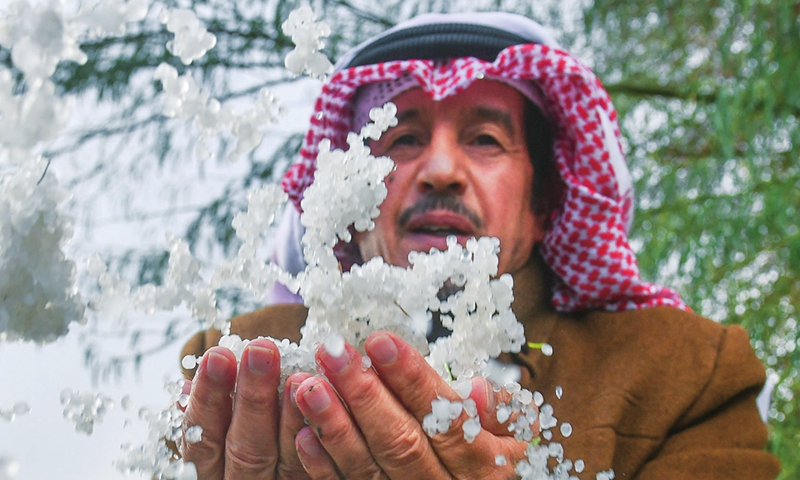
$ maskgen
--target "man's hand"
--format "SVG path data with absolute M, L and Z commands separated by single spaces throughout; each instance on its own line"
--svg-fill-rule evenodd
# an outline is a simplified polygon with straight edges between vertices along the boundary
M 310 424 L 298 434 L 299 455 L 309 474 L 314 478 L 421 478 L 508 478 L 513 476 L 514 465 L 523 458 L 527 444 L 514 439 L 505 425 L 500 425 L 496 418 L 496 404 L 508 400 L 508 393 L 500 397 L 485 379 L 474 378 L 471 396 L 476 403 L 483 429 L 471 444 L 465 441 L 461 426 L 468 417 L 464 413 L 454 421 L 447 432 L 428 438 L 421 426 L 423 417 L 431 411 L 431 401 L 441 396 L 452 401 L 462 399 L 427 363 L 420 353 L 392 333 L 379 332 L 367 338 L 366 349 L 374 368 L 362 368 L 362 356 L 349 344 L 341 357 L 334 357 L 322 348 L 317 353 L 317 359 L 330 383 L 319 377 L 309 377 L 298 388 L 295 398 L 298 407 Z M 506 466 L 496 466 L 495 455 L 504 455 L 507 461 Z
M 292 401 L 292 395 L 310 374 L 294 374 L 287 379 L 282 400 L 278 396 L 278 385 L 280 381 L 280 354 L 274 343 L 266 339 L 253 340 L 244 351 L 238 373 L 235 356 L 230 350 L 222 347 L 211 348 L 203 357 L 192 385 L 192 390 L 186 411 L 184 424 L 186 428 L 196 425 L 203 427 L 202 440 L 197 443 L 183 442 L 182 451 L 185 460 L 193 462 L 197 468 L 199 480 L 234 480 L 292 478 L 308 478 L 296 452 L 295 437 L 304 425 L 303 417 Z

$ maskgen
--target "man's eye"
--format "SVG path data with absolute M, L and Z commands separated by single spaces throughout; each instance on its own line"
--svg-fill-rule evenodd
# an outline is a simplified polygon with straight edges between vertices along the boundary
M 480 146 L 496 146 L 500 144 L 497 139 L 490 135 L 483 134 L 476 137 L 474 143 Z
M 405 134 L 398 137 L 391 142 L 391 147 L 400 146 L 414 146 L 419 145 L 418 139 L 413 135 L 409 134 Z

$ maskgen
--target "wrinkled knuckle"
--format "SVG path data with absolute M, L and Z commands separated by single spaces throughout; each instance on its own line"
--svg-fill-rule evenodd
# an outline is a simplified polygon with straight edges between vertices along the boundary
M 427 409 L 431 408 L 430 402 L 437 397 L 431 397 L 432 386 L 429 382 L 429 372 L 425 371 L 419 364 L 412 364 L 403 376 L 405 383 L 402 392 L 397 392 L 404 400 L 407 405 L 425 405 Z
M 241 473 L 246 472 L 249 474 L 266 474 L 273 471 L 277 464 L 277 455 L 271 455 L 263 452 L 259 452 L 250 445 L 231 441 L 226 442 L 226 470 L 232 472 Z
M 353 429 L 348 427 L 347 423 L 341 422 L 337 422 L 328 426 L 324 430 L 317 427 L 318 437 L 322 442 L 324 434 L 324 440 L 326 444 L 333 445 L 345 444 L 350 436 L 354 435 Z
M 399 434 L 387 440 L 382 455 L 391 461 L 410 465 L 416 463 L 422 460 L 426 454 L 430 452 L 430 445 L 427 438 L 420 432 L 407 428 L 400 428 Z
M 363 382 L 363 384 L 358 387 L 358 394 L 348 401 L 353 410 L 355 410 L 379 408 L 381 405 L 377 402 L 382 396 L 381 389 L 386 388 L 378 379 L 373 377 L 368 381 Z

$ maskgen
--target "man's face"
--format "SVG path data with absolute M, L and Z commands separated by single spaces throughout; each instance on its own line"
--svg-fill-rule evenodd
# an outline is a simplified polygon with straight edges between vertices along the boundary
M 397 168 L 387 179 L 388 196 L 381 206 L 374 230 L 356 234 L 355 239 L 365 261 L 379 255 L 393 265 L 408 266 L 408 254 L 413 251 L 427 252 L 433 247 L 444 251 L 447 235 L 455 235 L 463 246 L 470 237 L 492 236 L 500 239 L 499 273 L 514 272 L 526 263 L 534 247 L 543 237 L 543 221 L 531 208 L 533 171 L 526 145 L 523 126 L 524 97 L 514 88 L 495 81 L 484 80 L 475 82 L 465 91 L 436 103 L 418 87 L 405 92 L 392 99 L 398 109 L 398 126 L 390 129 L 372 146 L 373 154 L 390 156 L 396 162 Z

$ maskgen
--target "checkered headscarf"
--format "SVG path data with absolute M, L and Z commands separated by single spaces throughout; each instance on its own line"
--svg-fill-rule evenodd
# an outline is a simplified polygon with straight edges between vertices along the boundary
M 646 282 L 640 277 L 636 258 L 629 244 L 627 234 L 633 215 L 632 181 L 621 150 L 616 112 L 606 91 L 592 72 L 569 53 L 563 50 L 533 21 L 512 14 L 423 15 L 392 29 L 356 49 L 339 62 L 337 70 L 323 87 L 300 152 L 301 159 L 289 169 L 281 184 L 299 211 L 303 192 L 313 181 L 319 141 L 329 138 L 335 148 L 346 148 L 346 134 L 361 127 L 352 125 L 353 99 L 359 87 L 378 82 L 389 82 L 409 75 L 436 101 L 464 91 L 472 82 L 487 78 L 502 78 L 514 82 L 525 81 L 534 82 L 542 92 L 548 117 L 555 123 L 554 158 L 565 187 L 564 201 L 542 243 L 540 251 L 545 261 L 558 276 L 552 300 L 554 306 L 561 311 L 573 311 L 589 308 L 623 310 L 665 305 L 688 309 L 677 293 L 665 287 Z M 407 59 L 409 47 L 415 55 L 438 43 L 453 43 L 447 59 Z M 460 50 L 479 51 L 476 45 L 487 31 L 494 36 L 510 35 L 489 51 L 470 56 Z M 403 42 L 422 42 L 422 46 L 401 46 L 392 51 L 392 38 L 405 36 Z M 451 30 L 468 32 L 465 39 L 451 41 Z M 426 45 L 424 35 L 431 37 Z

